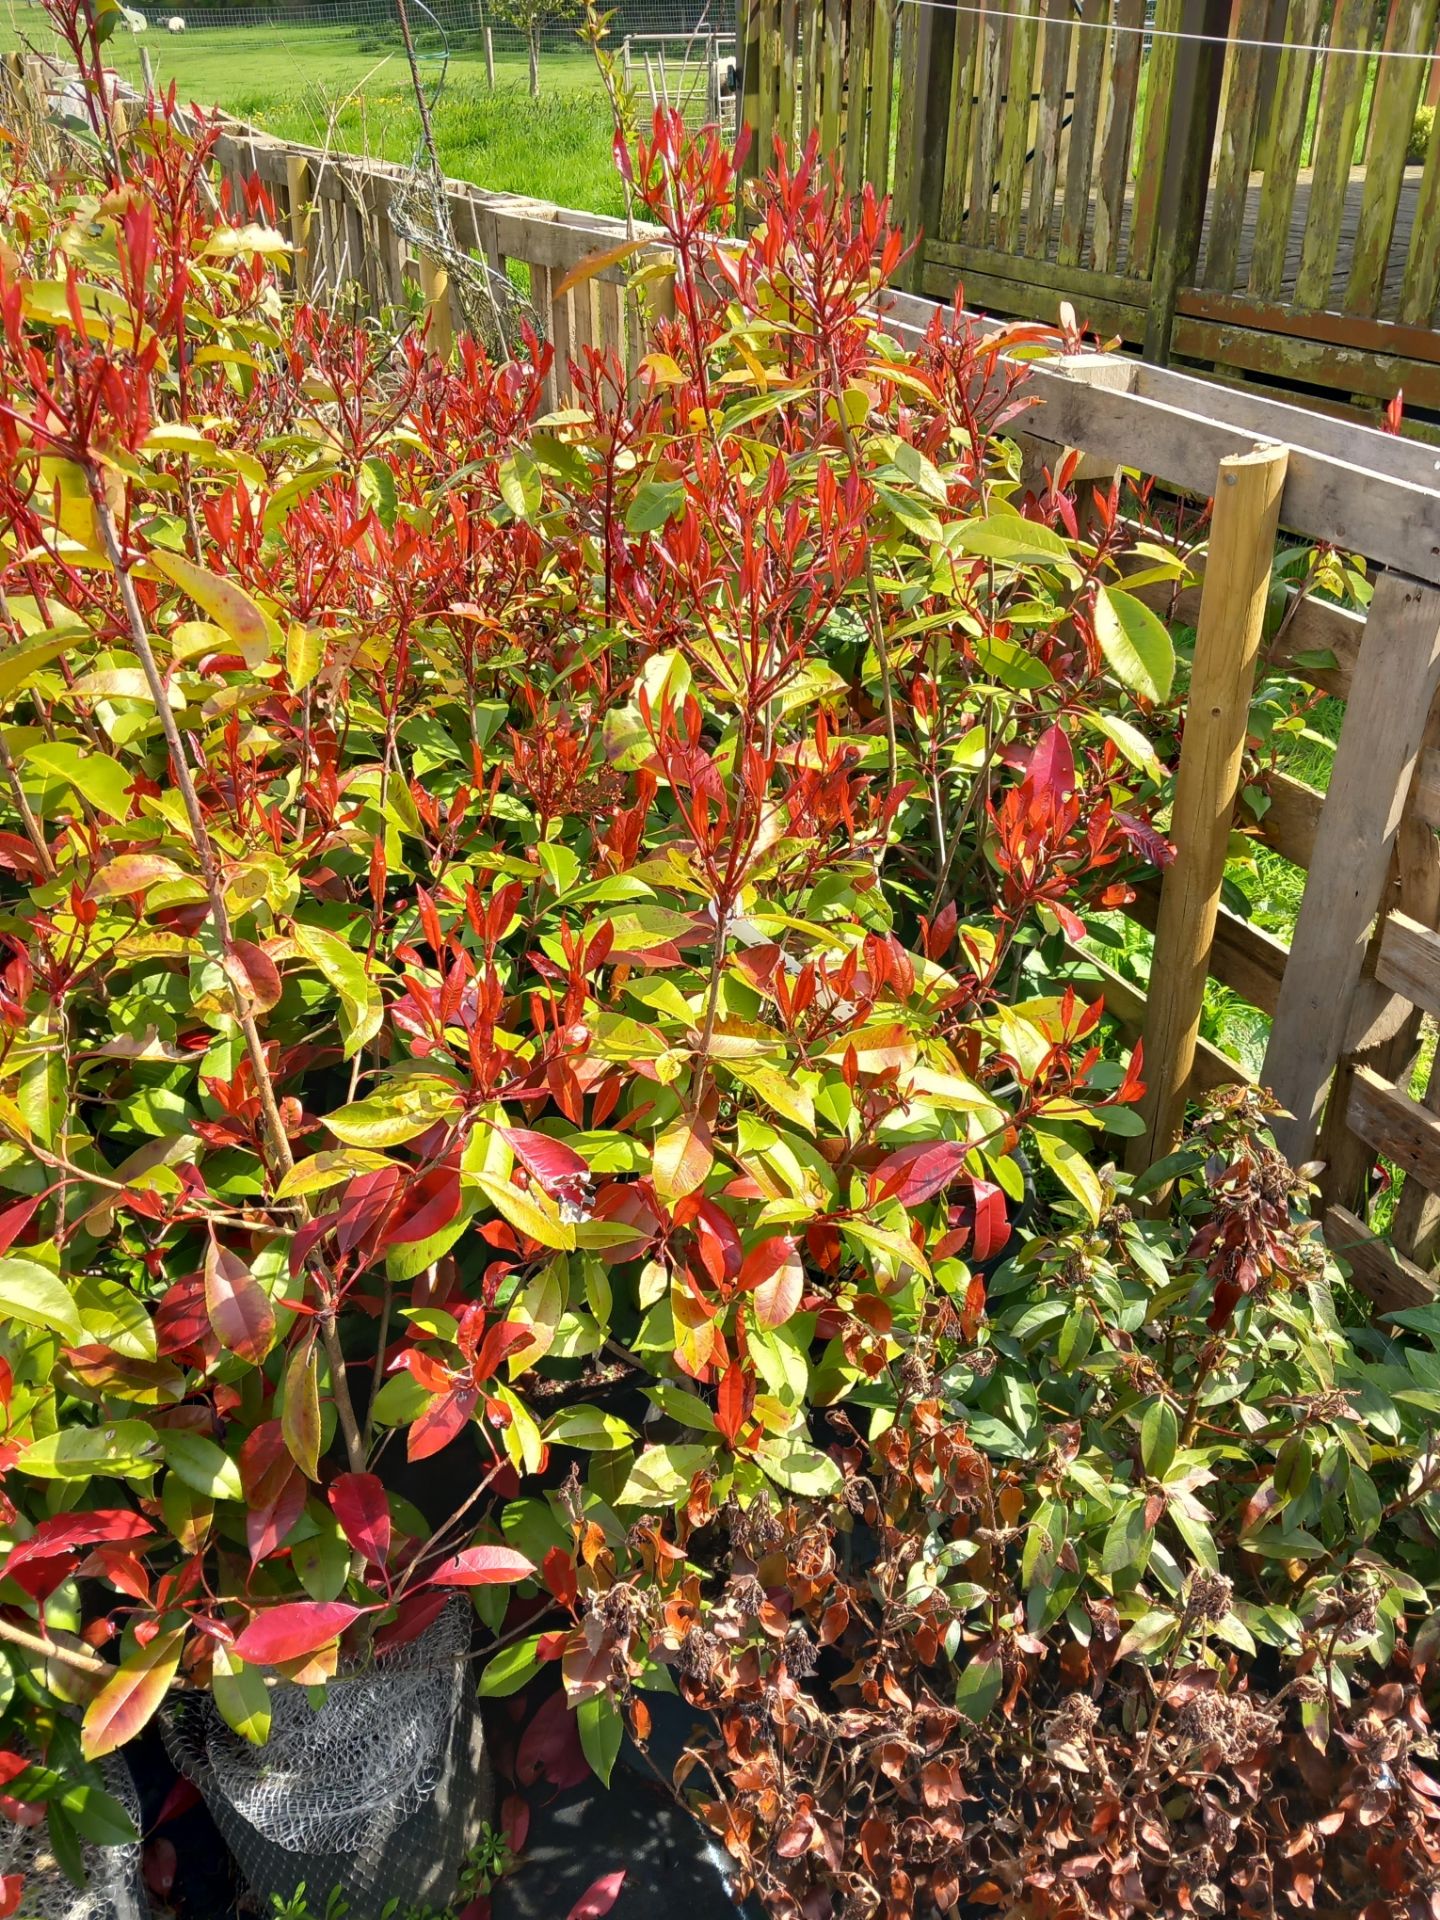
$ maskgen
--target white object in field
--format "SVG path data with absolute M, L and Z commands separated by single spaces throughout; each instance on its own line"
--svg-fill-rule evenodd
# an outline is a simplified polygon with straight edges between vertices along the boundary
M 186 29 L 186 22 L 182 16 L 171 16 L 166 21 L 166 28 L 169 33 L 174 34 L 183 33 Z
M 145 31 L 147 24 L 146 17 L 137 10 L 122 6 L 120 10 L 122 25 L 129 31 L 133 33 L 141 33 Z
M 725 57 L 714 61 L 714 85 L 716 96 L 721 99 L 735 94 L 737 75 L 737 60 L 735 56 Z

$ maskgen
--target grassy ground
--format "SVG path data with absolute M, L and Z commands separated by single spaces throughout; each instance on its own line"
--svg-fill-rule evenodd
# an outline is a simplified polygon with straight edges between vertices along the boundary
M 149 50 L 158 84 L 175 82 L 182 100 L 219 106 L 281 138 L 333 146 L 403 163 L 416 152 L 418 124 L 406 61 L 398 43 L 368 29 L 296 26 L 258 29 L 195 29 L 178 36 L 152 30 L 141 36 L 118 33 L 108 47 L 115 66 L 128 80 L 140 82 L 140 45 Z M 541 60 L 541 99 L 529 99 L 524 54 L 496 51 L 496 90 L 490 88 L 479 43 L 452 46 L 446 80 L 433 119 L 444 171 L 490 189 L 531 195 L 583 210 L 613 214 L 623 208 L 611 153 L 611 120 L 592 58 L 580 46 L 546 49 Z M 21 44 L 22 36 L 40 49 L 50 45 L 37 7 L 0 0 L 0 54 Z M 440 65 L 422 37 L 422 78 L 433 87 Z

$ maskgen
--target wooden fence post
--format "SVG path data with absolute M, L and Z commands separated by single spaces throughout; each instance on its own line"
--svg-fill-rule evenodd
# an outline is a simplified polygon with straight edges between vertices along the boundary
M 442 361 L 449 361 L 454 344 L 454 333 L 448 273 L 442 263 L 427 254 L 420 254 L 418 261 L 419 282 L 430 318 L 429 343 Z
M 916 294 L 924 293 L 924 241 L 938 239 L 948 149 L 952 68 L 955 54 L 957 16 L 954 9 L 907 5 L 902 13 L 900 51 L 901 99 L 895 167 L 895 218 L 915 251 L 905 270 L 905 285 Z
M 1144 345 L 1145 359 L 1162 365 L 1168 362 L 1177 295 L 1194 269 L 1199 247 L 1224 67 L 1230 0 L 1181 0 L 1179 31 L 1196 37 L 1179 40 L 1175 56 L 1172 102 L 1158 204 L 1155 248 Z
M 1170 831 L 1176 858 L 1164 874 L 1143 1029 L 1146 1093 L 1140 1109 L 1147 1129 L 1132 1142 L 1131 1164 L 1142 1169 L 1168 1152 L 1183 1121 L 1185 1095 L 1194 1060 L 1270 581 L 1288 449 L 1274 445 L 1221 459 Z
M 294 287 L 297 294 L 309 295 L 312 290 L 310 247 L 312 219 L 311 181 L 308 161 L 303 155 L 287 150 L 285 160 L 288 209 L 289 238 L 292 248 Z
M 1381 573 L 1370 607 L 1299 913 L 1261 1076 L 1290 1114 L 1273 1127 L 1277 1144 L 1293 1164 L 1309 1159 L 1331 1070 L 1343 1053 L 1375 915 L 1381 904 L 1404 807 L 1429 714 L 1440 683 L 1440 590 L 1395 572 Z

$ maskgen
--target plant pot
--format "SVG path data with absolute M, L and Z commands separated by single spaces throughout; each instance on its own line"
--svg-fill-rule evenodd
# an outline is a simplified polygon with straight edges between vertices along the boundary
M 165 1739 L 175 1765 L 195 1783 L 264 1911 L 305 1885 L 310 1912 L 321 1915 L 332 1889 L 340 1887 L 349 1903 L 349 1920 L 380 1920 L 389 1905 L 444 1907 L 454 1893 L 460 1868 L 492 1809 L 493 1787 L 469 1659 L 472 1619 L 468 1606 L 457 1600 L 416 1641 L 331 1681 L 318 1711 L 305 1688 L 282 1682 L 273 1689 L 271 1738 L 263 1748 L 246 1743 L 223 1722 L 208 1695 L 181 1696 L 167 1716 Z
M 72 1883 L 50 1853 L 46 1825 L 27 1828 L 0 1821 L 0 1874 L 23 1874 L 24 1887 L 19 1910 L 26 1920 L 147 1920 L 149 1909 L 142 1878 L 139 1841 L 112 1846 L 85 1844 L 81 1848 L 87 1883 L 82 1889 Z M 116 1754 L 100 1763 L 106 1790 L 126 1808 L 139 1833 L 141 1822 L 140 1803 L 127 1764 Z

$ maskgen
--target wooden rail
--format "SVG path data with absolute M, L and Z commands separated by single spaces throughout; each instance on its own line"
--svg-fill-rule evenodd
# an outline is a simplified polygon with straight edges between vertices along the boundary
M 1199 627 L 1173 830 L 1178 858 L 1133 909 L 1158 935 L 1150 999 L 1088 952 L 1072 956 L 1077 976 L 1105 993 L 1111 1016 L 1146 1041 L 1148 1151 L 1163 1150 L 1185 1097 L 1245 1077 L 1239 1065 L 1196 1036 L 1205 981 L 1213 977 L 1273 1020 L 1262 1076 L 1291 1109 L 1278 1137 L 1295 1162 L 1322 1156 L 1326 1233 L 1379 1306 L 1428 1298 L 1440 1259 L 1440 1071 L 1416 1098 L 1409 1084 L 1423 1016 L 1440 1017 L 1440 484 L 1434 448 L 1112 354 L 1028 364 L 1034 409 L 1024 416 L 1028 459 L 1051 463 L 1075 447 L 1106 468 L 1128 468 L 1192 499 L 1215 498 L 1209 566 L 1179 606 Z M 397 169 L 319 155 L 240 131 L 221 141 L 220 168 L 236 189 L 255 172 L 270 190 L 313 295 L 367 299 L 376 311 L 428 295 L 435 320 L 460 325 L 444 275 L 409 255 L 388 214 L 405 180 Z M 1327 790 L 1275 775 L 1258 836 L 1307 875 L 1291 947 L 1220 905 L 1218 863 L 1236 813 L 1244 680 L 1256 667 L 1281 669 L 1346 704 Z M 632 369 L 644 345 L 619 265 L 560 295 L 564 274 L 623 239 L 622 224 L 448 182 L 452 223 L 497 273 L 519 269 L 536 320 L 558 349 L 551 399 L 564 398 L 566 357 L 588 346 L 613 350 Z M 1293 607 L 1278 645 L 1258 625 L 1278 527 L 1303 541 L 1332 543 L 1369 560 L 1376 587 L 1365 617 L 1308 599 Z M 882 296 L 876 320 L 903 346 L 917 345 L 936 308 L 905 292 Z M 1380 1155 L 1403 1183 L 1388 1241 L 1368 1226 Z M 836 102 L 822 85 L 807 109 L 823 121 Z

